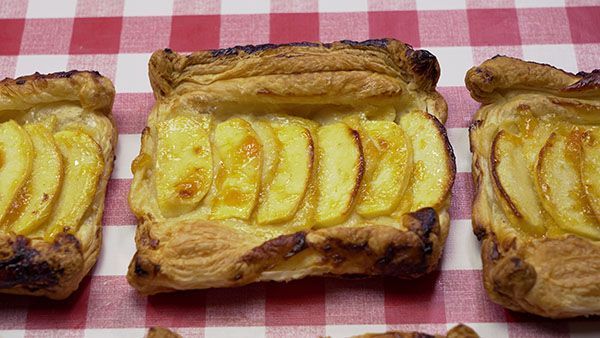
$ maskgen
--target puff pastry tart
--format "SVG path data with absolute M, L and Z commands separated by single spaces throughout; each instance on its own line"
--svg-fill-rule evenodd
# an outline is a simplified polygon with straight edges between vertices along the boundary
M 129 267 L 128 281 L 145 295 L 169 290 L 236 286 L 258 281 L 285 281 L 311 275 L 390 275 L 411 279 L 433 270 L 438 261 L 449 227 L 447 208 L 455 171 L 454 157 L 443 127 L 447 106 L 435 89 L 440 69 L 434 56 L 394 40 L 371 40 L 363 42 L 305 43 L 238 47 L 180 55 L 166 49 L 153 53 L 148 68 L 156 101 L 142 136 L 141 152 L 131 166 L 134 174 L 128 202 L 139 221 L 136 237 L 137 251 Z
M 473 225 L 475 233 L 482 241 L 482 256 L 485 287 L 494 301 L 512 310 L 523 311 L 549 317 L 569 317 L 583 315 L 600 314 L 600 72 L 571 74 L 550 66 L 498 56 L 468 71 L 466 77 L 466 84 L 473 98 L 482 103 L 470 129 L 471 150 L 473 154 L 473 173 L 476 189 L 473 210 Z
M 35 74 L 15 79 L 4 79 L 0 84 L 0 292 L 44 296 L 56 299 L 65 298 L 74 291 L 96 261 L 101 242 L 101 224 L 106 186 L 112 169 L 117 133 L 111 114 L 114 92 L 113 83 L 96 72 L 71 71 L 45 75 Z

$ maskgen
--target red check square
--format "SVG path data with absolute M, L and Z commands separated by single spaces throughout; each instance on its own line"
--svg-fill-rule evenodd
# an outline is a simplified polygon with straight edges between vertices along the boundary
M 320 13 L 320 41 L 329 42 L 342 39 L 346 39 L 358 41 L 362 41 L 368 39 L 368 31 L 369 27 L 368 22 L 368 12 L 355 12 L 353 13 Z
M 319 41 L 319 13 L 272 13 L 270 16 L 270 43 L 283 43 L 309 41 Z
M 532 322 L 508 323 L 508 333 L 510 338 L 527 337 L 561 338 L 567 338 L 571 337 L 569 333 L 569 326 L 567 321 L 552 321 L 544 322 L 534 321 Z
M 206 310 L 205 293 L 203 289 L 196 291 L 189 291 L 173 293 L 159 294 L 148 297 L 148 302 L 146 308 L 145 326 L 151 326 L 178 327 L 204 327 Z
M 418 280 L 407 281 L 390 278 L 385 280 L 385 311 L 386 323 L 391 324 L 443 323 L 446 322 L 443 285 L 438 272 L 422 277 Z
M 326 281 L 326 321 L 328 325 L 346 325 L 369 324 L 380 324 L 385 322 L 384 299 L 384 295 L 381 291 L 383 287 L 383 279 L 371 279 L 358 281 L 354 280 L 345 280 L 331 279 Z
M 120 133 L 129 134 L 142 133 L 142 132 L 146 125 L 147 115 L 151 109 L 155 101 L 153 95 L 150 93 L 116 93 L 113 109 L 113 114 Z M 117 207 L 122 208 L 122 206 Z
M 76 15 L 78 17 L 114 17 L 123 15 L 124 3 L 125 0 L 105 0 L 101 1 L 93 0 L 77 0 Z
M 156 50 L 165 48 L 169 45 L 169 41 L 171 25 L 171 17 L 124 17 L 120 41 L 120 53 L 150 53 Z
M 0 19 L 0 55 L 18 55 L 19 53 L 21 43 L 24 30 L 25 20 L 23 19 Z
M 403 10 L 416 10 L 416 0 L 378 0 L 376 1 L 368 1 L 368 11 L 382 11 Z
M 122 206 L 128 206 L 128 198 L 129 188 L 131 183 L 131 179 L 110 179 L 106 193 L 106 202 L 103 217 L 103 224 L 107 226 L 116 225 L 133 225 L 138 223 L 135 217 L 129 209 Z
M 473 182 L 470 173 L 457 173 L 454 184 L 452 188 L 452 196 L 454 196 L 451 201 L 451 205 L 449 209 L 449 213 L 452 220 L 463 219 L 468 219 L 471 217 L 473 193 Z
M 99 18 L 75 18 L 73 28 L 70 50 L 70 54 L 116 54 L 119 50 L 120 37 L 122 25 L 122 17 L 103 17 Z
M 600 6 L 596 6 L 594 7 L 569 7 L 566 9 L 569 20 L 572 39 L 573 43 L 581 44 L 584 43 L 596 43 L 600 42 Z
M 236 327 L 253 326 L 265 326 L 265 284 L 253 284 L 241 287 L 226 289 L 226 288 L 206 290 L 206 327 L 223 327 L 232 326 Z
M 0 322 L 0 330 L 6 330 L 25 329 L 26 325 L 28 308 L 31 298 L 14 295 L 2 294 L 4 295 L 0 295 L 0 304 L 3 304 L 2 311 L 2 319 Z
M 205 0 L 201 1 L 195 0 L 174 0 L 173 9 L 173 15 L 185 15 L 216 14 L 220 14 L 220 10 L 221 4 L 220 0 Z
M 325 326 L 317 326 L 304 325 L 295 327 L 287 326 L 276 326 L 266 327 L 265 337 L 270 338 L 282 338 L 313 337 L 321 337 L 325 336 Z
M 369 38 L 394 38 L 407 43 L 415 47 L 421 46 L 420 39 L 418 21 L 417 11 L 381 11 L 377 12 L 369 12 Z
M 28 0 L 14 0 L 10 1 L 0 1 L 0 18 L 16 18 L 25 17 L 27 10 L 28 4 Z
M 516 45 L 521 44 L 518 21 L 515 8 L 510 9 L 471 9 L 467 10 L 471 43 L 474 46 Z
M 220 22 L 220 15 L 194 15 L 192 16 L 173 16 L 172 18 L 170 42 L 169 47 L 179 52 L 191 52 L 201 50 L 215 49 L 219 48 Z
M 91 283 L 89 301 L 87 312 L 87 328 L 115 328 L 140 327 L 144 325 L 144 311 L 146 302 L 146 298 L 142 296 L 127 283 L 126 279 L 122 276 L 93 276 Z
M 269 40 L 269 14 L 248 14 L 246 15 L 222 15 L 221 18 L 220 43 L 220 47 L 225 48 L 238 45 L 246 45 L 250 44 L 254 45 L 267 43 Z
M 20 54 L 68 54 L 73 24 L 73 19 L 56 18 L 56 19 L 26 19 L 21 45 Z
M 26 326 L 27 330 L 48 329 L 82 329 L 86 327 L 86 323 L 92 278 L 88 276 L 81 283 L 78 290 L 65 300 L 58 301 L 54 301 L 43 298 L 33 298 L 27 314 L 27 321 Z
M 85 329 L 57 329 L 59 330 L 51 329 L 43 329 L 41 330 L 26 330 L 24 337 L 27 338 L 83 338 L 85 335 Z
M 469 45 L 469 35 L 467 15 L 465 11 L 459 10 L 449 10 L 445 11 L 421 11 L 418 13 L 419 33 L 421 44 L 423 46 L 456 46 Z
M 500 306 L 491 302 L 483 286 L 481 271 L 477 270 L 448 270 L 443 272 L 441 278 L 444 285 L 444 298 L 446 305 L 446 318 L 448 322 L 502 322 L 506 321 L 504 309 Z
M 595 69 L 600 67 L 598 63 L 598 54 L 600 50 L 600 44 L 578 44 L 574 45 L 575 53 L 577 61 L 578 70 L 590 72 Z
M 308 326 L 325 325 L 325 296 L 324 283 L 323 279 L 315 278 L 310 278 L 287 283 L 275 283 L 273 282 L 266 284 L 266 293 L 265 316 L 266 326 L 278 326 L 297 325 Z
M 17 63 L 17 56 L 1 56 L 0 54 L 0 80 L 5 78 L 7 77 L 11 78 L 14 77 Z
M 318 12 L 318 0 L 271 0 L 271 13 L 303 13 Z
M 86 70 L 94 70 L 100 72 L 104 76 L 110 79 L 114 79 L 115 77 L 117 60 L 117 55 L 113 54 L 84 54 L 80 55 L 70 55 L 68 60 L 67 69 Z
M 521 39 L 523 44 L 562 44 L 571 42 L 571 36 L 569 28 L 569 24 L 565 8 L 529 8 L 527 9 L 518 9 L 518 15 Z

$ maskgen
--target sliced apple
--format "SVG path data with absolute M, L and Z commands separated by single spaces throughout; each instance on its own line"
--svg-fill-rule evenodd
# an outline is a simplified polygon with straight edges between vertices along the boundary
M 591 211 L 586 198 L 580 172 L 580 147 L 577 143 L 577 138 L 567 137 L 552 133 L 539 153 L 535 173 L 538 193 L 542 198 L 542 204 L 547 212 L 553 217 L 559 227 L 565 231 L 600 240 L 600 226 Z
M 600 129 L 587 131 L 583 144 L 583 158 L 581 168 L 583 182 L 590 206 L 591 206 L 599 222 L 600 220 Z
M 319 167 L 317 177 L 318 193 L 317 197 L 316 226 L 330 226 L 343 222 L 348 216 L 352 208 L 360 186 L 365 166 L 360 138 L 357 132 L 343 123 L 335 123 L 319 128 L 317 135 L 318 139 L 317 146 L 317 151 L 319 158 Z
M 411 175 L 412 159 L 411 148 L 400 126 L 392 121 L 365 121 L 362 126 L 372 141 L 380 155 L 377 162 L 367 163 L 367 167 L 373 168 L 373 172 L 357 204 L 356 210 L 363 217 L 373 217 L 389 214 L 398 207 Z
M 281 145 L 280 159 L 273 178 L 266 188 L 264 196 L 257 213 L 257 220 L 259 224 L 267 224 L 281 222 L 289 220 L 294 216 L 306 192 L 311 174 L 314 161 L 314 150 L 312 137 L 308 129 L 294 124 L 287 124 L 276 128 L 277 139 Z
M 209 119 L 179 116 L 160 123 L 157 128 L 157 151 L 155 180 L 158 204 L 164 216 L 169 217 L 175 217 L 192 210 L 200 203 L 209 190 L 212 183 L 213 168 L 212 156 L 209 138 Z
M 18 124 L 15 121 L 11 120 L 0 124 L 0 225 L 6 225 L 5 218 L 7 218 L 12 208 L 19 207 L 13 203 L 23 204 L 22 199 L 18 196 L 24 193 L 23 188 L 31 174 L 33 163 L 34 150 L 32 142 L 26 131 Z
M 258 139 L 262 147 L 261 181 L 262 183 L 261 191 L 259 199 L 263 196 L 268 186 L 266 183 L 271 182 L 272 180 L 279 162 L 281 148 L 281 144 L 277 138 L 276 133 L 274 129 L 268 121 L 256 121 L 251 124 L 258 137 Z
M 80 130 L 64 130 L 54 134 L 54 138 L 63 159 L 64 171 L 63 184 L 47 228 L 45 234 L 46 239 L 51 239 L 59 233 L 64 232 L 72 233 L 78 230 L 83 217 L 93 201 L 96 192 L 99 179 L 103 173 L 104 161 L 101 148 L 92 137 Z
M 212 202 L 211 219 L 224 219 L 231 218 L 248 219 L 256 206 L 261 180 L 262 148 L 256 133 L 248 122 L 239 118 L 233 118 L 217 125 L 214 136 L 214 143 L 220 162 L 217 174 L 216 183 L 217 194 Z
M 409 187 L 401 205 L 402 212 L 415 211 L 424 207 L 438 208 L 444 204 L 450 193 L 454 181 L 456 169 L 454 155 L 444 127 L 434 116 L 422 111 L 415 111 L 401 115 L 399 123 L 403 130 L 410 140 L 413 157 L 413 168 Z
M 32 171 L 31 177 L 28 181 L 23 190 L 23 198 L 19 199 L 28 201 L 14 209 L 10 216 L 11 229 L 18 234 L 27 235 L 35 231 L 48 220 L 52 213 L 53 207 L 60 190 L 63 178 L 63 165 L 61 155 L 52 135 L 46 126 L 42 124 L 29 124 L 24 127 L 31 139 L 33 144 L 34 152 Z
M 542 205 L 536 192 L 534 182 L 529 170 L 528 162 L 523 152 L 520 140 L 515 135 L 501 129 L 496 135 L 492 144 L 491 157 L 491 168 L 495 191 L 505 213 L 518 228 L 526 233 L 539 235 L 543 235 L 546 231 Z

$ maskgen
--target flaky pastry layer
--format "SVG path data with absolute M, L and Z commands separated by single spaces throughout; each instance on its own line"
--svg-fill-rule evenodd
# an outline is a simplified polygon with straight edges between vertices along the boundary
M 101 245 L 101 225 L 106 187 L 113 167 L 114 151 L 117 139 L 117 131 L 111 112 L 114 96 L 114 88 L 111 81 L 96 72 L 80 71 L 71 71 L 42 75 L 38 73 L 14 79 L 6 79 L 0 82 L 0 122 L 16 121 L 20 126 L 46 124 L 50 133 L 73 130 L 80 131 L 91 137 L 90 141 L 98 150 L 97 154 L 103 164 L 93 195 L 91 204 L 84 212 L 79 224 L 65 224 L 63 229 L 58 229 L 51 234 L 49 230 L 55 225 L 44 222 L 36 230 L 29 230 L 26 235 L 21 235 L 25 230 L 15 230 L 10 223 L 0 225 L 0 292 L 27 295 L 44 296 L 55 299 L 63 299 L 75 291 L 83 278 L 95 264 Z M 11 208 L 23 208 L 14 202 Z
M 465 81 L 472 97 L 482 103 L 470 128 L 470 144 L 473 155 L 472 173 L 475 184 L 475 193 L 472 218 L 474 232 L 482 242 L 482 252 L 484 285 L 492 300 L 510 309 L 555 318 L 600 314 L 600 224 L 593 210 L 599 206 L 593 202 L 591 188 L 599 177 L 586 174 L 592 166 L 592 150 L 597 152 L 599 145 L 594 139 L 600 123 L 600 71 L 596 70 L 590 73 L 581 72 L 575 75 L 550 66 L 502 56 L 497 56 L 468 71 Z M 587 158 L 582 154 L 589 149 Z
M 131 262 L 128 274 L 128 281 L 144 294 L 187 289 L 237 286 L 259 281 L 286 281 L 307 276 L 334 275 L 390 275 L 403 278 L 416 278 L 432 270 L 437 266 L 448 231 L 449 219 L 447 210 L 455 170 L 454 157 L 442 123 L 446 118 L 447 104 L 434 89 L 440 74 L 436 58 L 427 51 L 417 51 L 398 41 L 386 39 L 360 42 L 346 41 L 325 44 L 317 43 L 247 46 L 180 55 L 168 49 L 155 52 L 149 62 L 150 81 L 157 101 L 151 112 L 142 137 L 142 148 L 132 167 L 134 176 L 128 202 L 138 219 L 136 239 L 137 251 Z M 313 138 L 308 147 L 311 158 L 319 147 L 316 130 L 323 126 L 330 126 L 350 116 L 361 116 L 364 120 L 398 122 L 401 116 L 412 111 L 429 124 L 442 145 L 437 157 L 445 161 L 440 171 L 448 173 L 439 187 L 442 191 L 439 200 L 412 210 L 411 205 L 392 216 L 389 211 L 378 217 L 362 218 L 352 211 L 340 218 L 315 223 L 309 215 L 314 205 L 305 196 L 297 214 L 290 220 L 269 223 L 258 220 L 256 210 L 240 219 L 224 218 L 216 206 L 224 198 L 212 184 L 202 201 L 184 212 L 174 211 L 167 202 L 157 200 L 157 189 L 162 189 L 162 182 L 169 179 L 168 172 L 157 178 L 163 158 L 170 158 L 157 144 L 175 144 L 161 140 L 167 122 L 184 115 L 188 127 L 195 118 L 207 121 L 213 152 L 215 184 L 223 184 L 218 172 L 226 161 L 214 158 L 219 150 L 230 146 L 216 135 L 219 130 L 249 123 L 255 128 L 264 123 L 274 128 L 297 123 L 311 131 Z M 197 194 L 199 181 L 178 184 L 179 199 Z M 359 144 L 358 149 L 358 185 L 364 174 L 363 150 Z M 266 149 L 265 143 L 259 143 L 243 149 Z M 356 205 L 356 188 L 349 203 Z M 313 175 L 324 169 L 315 164 Z M 357 131 L 352 131 L 354 139 L 360 144 Z M 202 154 L 200 145 L 193 150 Z M 206 167 L 198 175 L 206 175 Z M 258 164 L 248 160 L 248 166 Z M 299 219 L 307 221 L 299 226 Z

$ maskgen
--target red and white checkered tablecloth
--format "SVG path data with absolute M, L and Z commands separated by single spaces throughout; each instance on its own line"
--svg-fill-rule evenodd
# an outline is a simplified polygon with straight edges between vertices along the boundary
M 61 302 L 22 297 L 0 296 L 0 337 L 142 337 L 147 327 L 157 325 L 170 327 L 187 337 L 264 337 L 340 336 L 397 329 L 441 333 L 459 322 L 467 323 L 485 337 L 600 337 L 600 318 L 559 321 L 512 313 L 490 302 L 482 287 L 478 242 L 472 234 L 470 220 L 472 190 L 467 126 L 478 106 L 469 96 L 462 80 L 467 69 L 498 53 L 551 64 L 572 72 L 600 68 L 600 0 L 405 0 L 401 1 L 337 0 L 287 1 L 283 0 L 161 0 L 0 0 L 0 77 L 12 77 L 36 72 L 51 72 L 69 69 L 95 69 L 114 81 L 117 92 L 114 111 L 120 134 L 115 168 L 107 193 L 101 259 L 75 295 Z M 153 102 L 147 74 L 147 61 L 152 51 L 166 47 L 182 52 L 268 42 L 359 40 L 391 36 L 437 55 L 442 69 L 439 90 L 449 104 L 448 133 L 456 154 L 458 174 L 453 191 L 451 230 L 439 272 L 416 281 L 406 282 L 392 279 L 346 280 L 312 278 L 286 284 L 262 283 L 240 288 L 208 290 L 143 297 L 128 285 L 124 276 L 134 249 L 135 219 L 128 209 L 126 197 L 131 177 L 130 164 L 139 149 L 140 135 Z

